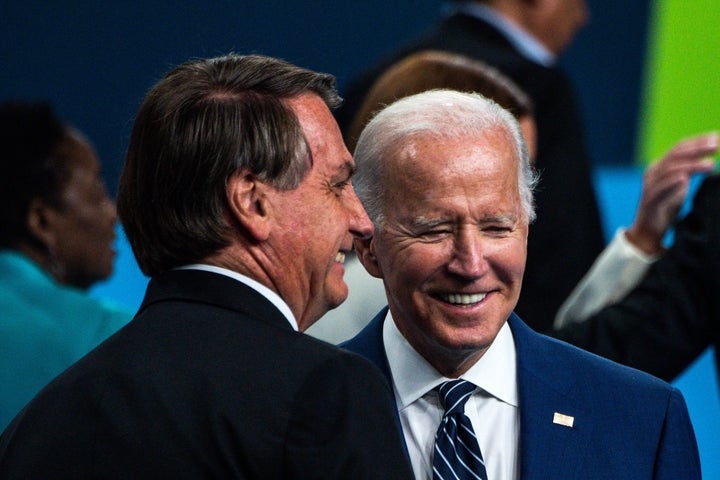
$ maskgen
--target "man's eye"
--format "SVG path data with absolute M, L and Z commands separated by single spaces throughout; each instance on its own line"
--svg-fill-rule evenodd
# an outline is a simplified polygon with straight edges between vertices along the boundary
M 494 235 L 501 235 L 509 233 L 513 230 L 510 226 L 494 225 L 492 226 L 488 226 L 484 228 L 483 227 L 483 231 L 489 234 Z
M 447 236 L 452 234 L 453 230 L 449 228 L 436 228 L 432 229 L 419 232 L 418 236 L 427 240 L 436 240 Z
M 346 180 L 341 182 L 340 182 L 333 185 L 333 190 L 337 196 L 340 196 L 343 192 L 350 184 L 350 180 Z

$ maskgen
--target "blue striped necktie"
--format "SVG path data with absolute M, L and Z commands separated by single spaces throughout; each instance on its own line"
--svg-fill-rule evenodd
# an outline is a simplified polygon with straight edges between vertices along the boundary
M 438 387 L 441 404 L 445 410 L 441 423 L 436 433 L 433 463 L 433 480 L 488 480 L 486 471 L 479 445 L 470 420 L 464 413 L 465 404 L 476 387 L 474 384 L 461 379 L 447 381 Z

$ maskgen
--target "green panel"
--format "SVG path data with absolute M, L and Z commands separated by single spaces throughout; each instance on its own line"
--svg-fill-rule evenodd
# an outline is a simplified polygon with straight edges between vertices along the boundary
M 720 2 L 716 0 L 657 0 L 654 6 L 650 27 L 649 51 L 641 118 L 638 146 L 638 161 L 646 163 L 659 157 L 678 140 L 698 133 L 720 129 Z

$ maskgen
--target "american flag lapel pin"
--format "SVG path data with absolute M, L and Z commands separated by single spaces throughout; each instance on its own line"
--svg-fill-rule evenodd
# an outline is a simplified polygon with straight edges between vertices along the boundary
M 573 427 L 574 421 L 574 417 L 556 412 L 555 412 L 553 416 L 553 423 L 571 428 Z

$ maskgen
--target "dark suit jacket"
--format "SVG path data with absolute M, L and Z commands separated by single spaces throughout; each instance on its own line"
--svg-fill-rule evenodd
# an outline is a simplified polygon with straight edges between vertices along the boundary
M 391 394 L 382 376 L 367 360 L 292 330 L 286 318 L 265 298 L 240 282 L 212 272 L 172 271 L 151 280 L 144 302 L 134 320 L 47 386 L 11 424 L 0 440 L 0 478 L 119 478 L 229 478 L 260 479 L 323 478 L 392 479 L 412 477 L 394 421 Z
M 520 470 L 522 479 L 564 479 L 697 479 L 701 477 L 699 459 L 694 433 L 682 395 L 677 389 L 649 375 L 611 362 L 534 332 L 514 314 L 509 319 L 517 350 L 517 371 L 520 405 Z M 387 310 L 383 309 L 361 333 L 344 344 L 345 348 L 365 356 L 379 366 L 390 382 L 391 376 L 382 340 L 382 324 Z M 553 423 L 554 412 L 574 416 L 574 426 L 570 428 Z
M 687 367 L 710 345 L 716 346 L 716 361 L 720 372 L 720 348 L 720 293 L 720 177 L 714 175 L 706 178 L 694 198 L 692 210 L 675 228 L 674 242 L 667 254 L 652 266 L 637 287 L 618 303 L 602 310 L 585 322 L 569 325 L 553 335 L 603 356 L 648 372 L 667 380 L 672 380 Z
M 493 27 L 482 20 L 457 13 L 445 19 L 433 29 L 406 47 L 394 53 L 364 74 L 344 91 L 345 103 L 337 112 L 338 121 L 345 132 L 372 84 L 387 67 L 410 53 L 427 49 L 436 49 L 460 53 L 493 65 L 519 85 L 533 99 L 539 140 L 536 165 L 541 173 L 541 181 L 536 192 L 537 220 L 530 228 L 527 264 L 521 297 L 515 310 L 537 331 L 545 331 L 551 328 L 554 317 L 560 306 L 592 264 L 604 247 L 605 243 L 591 172 L 591 163 L 584 144 L 584 137 L 572 87 L 564 74 L 558 68 L 547 68 L 526 59 Z

